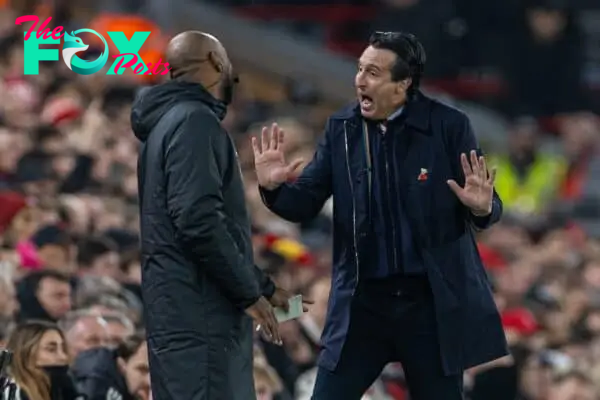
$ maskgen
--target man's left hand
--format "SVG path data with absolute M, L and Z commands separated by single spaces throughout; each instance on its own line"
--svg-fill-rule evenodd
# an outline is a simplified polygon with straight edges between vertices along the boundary
M 484 157 L 478 157 L 474 149 L 470 154 L 470 162 L 466 154 L 461 154 L 461 162 L 465 178 L 465 184 L 462 189 L 454 180 L 448 180 L 448 184 L 452 190 L 463 204 L 470 209 L 475 216 L 486 216 L 491 213 L 494 190 L 494 184 L 496 172 L 493 168 L 489 174 Z
M 273 295 L 269 300 L 269 301 L 273 307 L 277 307 L 281 308 L 287 312 L 289 309 L 289 299 L 295 296 L 295 295 L 281 288 L 277 287 Z M 302 297 L 303 309 L 304 313 L 308 311 L 307 305 L 315 303 L 312 300 Z

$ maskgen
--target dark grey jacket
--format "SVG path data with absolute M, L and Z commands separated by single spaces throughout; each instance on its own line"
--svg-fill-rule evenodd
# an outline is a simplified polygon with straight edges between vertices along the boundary
M 273 283 L 254 265 L 248 212 L 245 203 L 245 193 L 234 144 L 221 124 L 226 108 L 199 85 L 174 81 L 142 91 L 135 101 L 132 112 L 132 128 L 142 144 L 138 167 L 141 219 L 142 285 L 154 400 L 248 399 L 252 388 L 252 322 L 243 311 L 263 294 L 269 297 L 274 291 Z

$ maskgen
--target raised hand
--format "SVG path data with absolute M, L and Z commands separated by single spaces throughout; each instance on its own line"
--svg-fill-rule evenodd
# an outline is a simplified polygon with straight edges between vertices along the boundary
M 485 216 L 490 214 L 492 210 L 492 206 L 496 171 L 493 168 L 489 174 L 484 157 L 477 157 L 476 150 L 470 151 L 470 163 L 466 154 L 461 154 L 461 162 L 465 178 L 465 184 L 462 189 L 454 180 L 448 180 L 448 184 L 452 190 L 463 204 L 470 209 L 473 214 L 479 216 Z
M 263 127 L 260 140 L 253 136 L 252 141 L 255 164 L 255 168 L 259 185 L 268 190 L 273 190 L 291 178 L 304 160 L 298 159 L 288 164 L 285 160 L 285 156 L 283 150 L 284 136 L 284 132 L 274 123 L 271 128 Z

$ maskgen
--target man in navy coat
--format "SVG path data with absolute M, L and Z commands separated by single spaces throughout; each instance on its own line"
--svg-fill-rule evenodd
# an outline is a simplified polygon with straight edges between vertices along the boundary
M 313 400 L 359 400 L 388 362 L 401 361 L 413 400 L 458 400 L 463 398 L 462 377 L 464 369 L 508 355 L 506 341 L 487 277 L 474 242 L 474 231 L 485 229 L 500 219 L 503 204 L 494 190 L 494 171 L 489 171 L 476 142 L 468 117 L 460 111 L 424 96 L 418 89 L 426 58 L 424 48 L 413 35 L 396 32 L 375 32 L 359 60 L 355 82 L 358 102 L 329 117 L 323 138 L 312 160 L 297 179 L 290 181 L 302 160 L 287 162 L 282 151 L 283 133 L 277 126 L 263 129 L 262 138 L 253 138 L 256 170 L 264 203 L 274 212 L 289 221 L 300 222 L 315 218 L 330 195 L 334 198 L 334 236 L 332 286 Z

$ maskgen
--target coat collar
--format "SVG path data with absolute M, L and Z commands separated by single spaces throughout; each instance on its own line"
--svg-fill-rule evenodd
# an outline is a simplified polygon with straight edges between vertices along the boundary
M 406 115 L 405 124 L 414 128 L 424 134 L 430 135 L 430 116 L 431 100 L 420 92 L 417 92 L 416 97 L 409 101 L 403 111 L 402 113 Z M 357 100 L 332 115 L 331 119 L 340 120 L 346 120 L 352 123 L 360 124 L 362 119 L 358 102 Z

